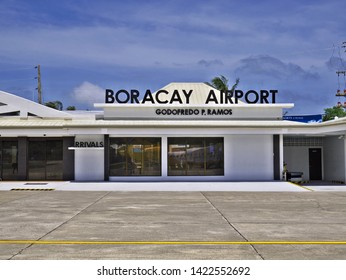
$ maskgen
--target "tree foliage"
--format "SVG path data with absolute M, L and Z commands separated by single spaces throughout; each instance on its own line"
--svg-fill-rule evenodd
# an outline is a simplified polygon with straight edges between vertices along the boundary
M 44 105 L 51 108 L 61 111 L 63 110 L 63 103 L 60 101 L 48 101 L 50 102 L 46 102 Z M 76 107 L 74 106 L 69 106 L 65 109 L 71 111 L 77 110 L 76 109 Z
M 46 102 L 44 105 L 51 108 L 61 111 L 63 109 L 63 105 L 61 101 L 48 101 L 50 102 Z
M 335 106 L 331 108 L 328 108 L 324 109 L 325 113 L 323 117 L 323 121 L 334 120 L 336 116 L 337 117 L 346 117 L 346 113 L 343 107 L 339 106 Z
M 225 76 L 221 75 L 217 77 L 214 77 L 211 81 L 211 83 L 206 83 L 212 86 L 221 91 L 225 91 L 223 92 L 229 91 L 233 92 L 235 90 L 239 83 L 240 79 L 238 78 L 237 78 L 235 83 L 231 88 L 230 90 L 228 82 L 229 81 Z

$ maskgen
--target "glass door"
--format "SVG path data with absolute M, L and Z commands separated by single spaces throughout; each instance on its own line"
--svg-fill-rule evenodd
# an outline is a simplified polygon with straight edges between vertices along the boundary
M 0 144 L 0 169 L 1 175 L 0 173 L 1 180 L 17 180 L 18 176 L 18 142 L 16 141 L 1 141 Z
M 30 140 L 28 147 L 28 180 L 63 180 L 63 149 L 62 140 Z

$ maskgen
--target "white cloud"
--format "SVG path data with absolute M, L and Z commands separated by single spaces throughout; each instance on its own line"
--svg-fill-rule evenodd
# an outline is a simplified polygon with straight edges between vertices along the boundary
M 93 106 L 94 103 L 103 103 L 104 101 L 104 89 L 98 86 L 86 81 L 84 81 L 84 82 L 73 90 L 72 95 L 73 99 L 74 99 L 80 104 L 84 104 L 89 106 Z

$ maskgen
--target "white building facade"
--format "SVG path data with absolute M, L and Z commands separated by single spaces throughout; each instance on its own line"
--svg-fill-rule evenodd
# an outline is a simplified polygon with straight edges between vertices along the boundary
M 346 177 L 345 148 L 346 120 L 342 119 L 321 123 L 308 124 L 291 121 L 282 120 L 282 110 L 292 108 L 294 104 L 285 104 L 267 103 L 255 104 L 223 102 L 214 98 L 221 93 L 203 83 L 172 83 L 148 97 L 149 103 L 139 103 L 137 94 L 130 96 L 124 91 L 118 95 L 118 103 L 109 103 L 95 104 L 99 112 L 61 112 L 10 94 L 0 91 L 0 142 L 1 164 L 0 176 L 2 180 L 39 180 L 116 181 L 261 181 L 282 180 L 285 162 L 288 170 L 303 172 L 303 180 L 330 180 L 344 182 Z M 211 90 L 215 91 L 215 96 L 210 95 Z M 264 92 L 263 99 L 270 96 Z M 258 98 L 254 95 L 248 99 Z

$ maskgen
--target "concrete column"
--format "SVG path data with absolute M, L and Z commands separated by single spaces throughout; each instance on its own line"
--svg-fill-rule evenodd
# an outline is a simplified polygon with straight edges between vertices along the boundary
M 283 134 L 280 134 L 279 137 L 280 141 L 279 142 L 279 146 L 280 152 L 279 150 L 280 156 L 280 179 L 283 180 L 284 163 L 284 149 L 283 142 L 284 142 L 283 138 Z
M 280 135 L 273 135 L 273 171 L 274 175 L 273 176 L 274 180 L 279 180 L 281 179 L 281 175 L 280 170 L 281 170 L 280 166 L 281 161 L 280 154 Z
M 69 150 L 68 148 L 74 146 L 74 137 L 64 137 L 63 140 L 63 180 L 74 180 L 74 170 L 75 172 L 74 163 L 74 159 L 75 155 L 73 150 Z
M 167 136 L 163 136 L 161 139 L 161 176 L 163 179 L 167 179 L 168 170 L 168 147 Z
M 27 179 L 27 175 L 28 153 L 28 144 L 27 137 L 18 137 L 18 180 L 25 180 Z
M 105 135 L 104 136 L 104 179 L 105 181 L 109 181 L 109 148 L 109 135 L 107 134 Z

